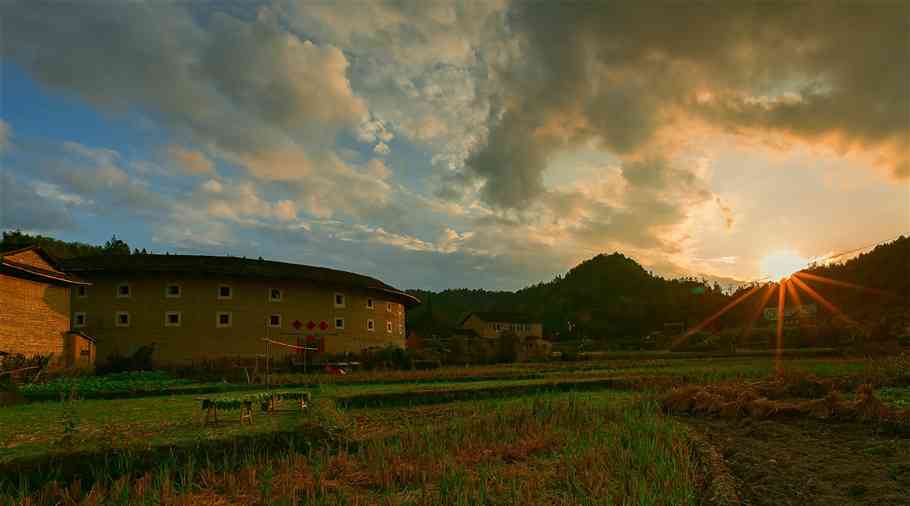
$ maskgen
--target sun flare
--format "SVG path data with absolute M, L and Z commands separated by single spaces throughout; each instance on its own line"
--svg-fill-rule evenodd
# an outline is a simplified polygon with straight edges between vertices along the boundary
M 792 251 L 778 251 L 767 255 L 762 258 L 760 262 L 761 275 L 768 278 L 772 281 L 777 281 L 789 277 L 790 275 L 803 269 L 807 266 L 809 261 L 805 258 Z

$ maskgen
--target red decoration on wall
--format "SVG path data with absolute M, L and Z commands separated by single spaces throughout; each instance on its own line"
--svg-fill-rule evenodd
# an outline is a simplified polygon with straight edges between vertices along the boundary
M 324 330 L 323 331 L 327 330 L 328 326 L 328 325 L 326 321 L 321 321 L 319 325 L 320 330 Z
M 307 323 L 307 327 L 309 330 L 313 330 L 316 326 L 316 324 L 311 320 Z
M 300 329 L 302 326 L 302 322 L 298 321 L 300 320 L 295 320 L 292 324 L 295 330 L 300 330 Z

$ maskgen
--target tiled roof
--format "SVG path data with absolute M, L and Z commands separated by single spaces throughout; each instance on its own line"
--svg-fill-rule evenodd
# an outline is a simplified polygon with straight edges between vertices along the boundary
M 8 258 L 17 254 L 32 250 L 46 260 L 52 266 L 59 269 L 59 263 L 52 257 L 36 246 L 30 246 L 25 248 L 3 252 L 0 256 L 0 271 L 12 276 L 30 279 L 34 279 L 53 284 L 68 285 L 89 285 L 89 284 L 65 272 L 54 270 L 49 270 L 29 264 L 16 261 Z
M 65 271 L 76 273 L 181 273 L 219 275 L 237 277 L 295 280 L 304 280 L 331 285 L 355 287 L 385 292 L 394 296 L 408 306 L 414 306 L 420 303 L 419 299 L 372 277 L 328 268 L 274 261 L 222 256 L 139 254 L 132 255 L 104 255 L 75 258 L 61 262 Z

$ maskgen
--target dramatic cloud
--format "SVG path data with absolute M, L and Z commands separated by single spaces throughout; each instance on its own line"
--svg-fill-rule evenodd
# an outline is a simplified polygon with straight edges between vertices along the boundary
M 37 83 L 32 99 L 58 94 L 103 112 L 61 111 L 54 138 L 36 138 L 32 119 L 19 130 L 17 117 L 0 119 L 5 227 L 25 223 L 37 230 L 129 217 L 158 244 L 216 253 L 232 252 L 364 270 L 412 286 L 517 287 L 549 277 L 596 253 L 620 250 L 665 275 L 705 270 L 740 275 L 756 263 L 757 226 L 770 238 L 792 229 L 788 242 L 809 241 L 809 230 L 831 229 L 787 216 L 806 215 L 805 200 L 794 194 L 823 179 L 819 159 L 836 158 L 862 181 L 839 176 L 832 200 L 864 195 L 862 215 L 897 228 L 885 215 L 906 216 L 907 201 L 894 196 L 910 175 L 910 3 L 764 4 L 753 2 L 542 2 L 498 0 L 323 2 L 264 0 L 253 2 L 12 2 L 4 3 L 3 65 Z M 107 141 L 102 128 L 126 127 Z M 871 174 L 863 166 L 879 168 L 874 189 Z M 13 143 L 6 120 L 18 127 Z M 871 211 L 880 201 L 890 213 Z
M 283 30 L 275 12 L 264 6 L 249 20 L 241 20 L 217 11 L 204 18 L 194 16 L 181 4 L 142 3 L 42 4 L 15 2 L 4 7 L 4 55 L 21 65 L 45 85 L 74 93 L 99 107 L 115 111 L 138 110 L 164 122 L 177 132 L 261 177 L 288 180 L 306 176 L 311 164 L 327 155 L 320 146 L 331 145 L 338 129 L 356 130 L 369 117 L 365 102 L 354 94 L 346 78 L 347 61 L 342 51 L 331 45 L 318 46 Z M 201 166 L 194 160 L 194 170 Z
M 504 19 L 509 4 L 500 0 L 467 0 L 454 2 L 394 2 L 390 1 L 326 3 L 291 1 L 285 2 L 291 25 L 296 31 L 313 35 L 316 40 L 329 40 L 352 55 L 351 82 L 364 97 L 368 97 L 371 111 L 386 128 L 392 128 L 410 140 L 433 148 L 435 159 L 444 164 L 460 165 L 473 145 L 485 130 L 491 92 L 486 85 L 487 66 L 507 51 L 508 41 Z
M 466 173 L 483 181 L 482 196 L 492 207 L 524 208 L 545 191 L 543 180 L 549 159 L 558 151 L 592 141 L 619 156 L 634 156 L 657 147 L 669 155 L 699 125 L 747 134 L 781 133 L 797 141 L 825 143 L 839 150 L 855 149 L 878 154 L 878 164 L 888 167 L 895 176 L 906 178 L 910 143 L 910 92 L 909 4 L 903 2 L 864 4 L 817 4 L 703 3 L 696 5 L 653 3 L 517 3 L 510 12 L 510 26 L 520 43 L 520 55 L 499 72 L 502 109 L 490 117 L 490 136 L 468 157 Z

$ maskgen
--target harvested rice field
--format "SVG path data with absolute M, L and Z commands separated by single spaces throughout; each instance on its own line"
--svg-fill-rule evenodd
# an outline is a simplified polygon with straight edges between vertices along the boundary
M 409 384 L 400 372 L 375 382 L 336 382 L 283 389 L 290 393 L 310 392 L 312 399 L 305 411 L 284 400 L 273 413 L 253 410 L 251 423 L 241 423 L 239 410 L 226 410 L 214 423 L 206 423 L 201 399 L 222 399 L 218 405 L 235 408 L 259 393 L 238 391 L 59 401 L 36 401 L 0 409 L 0 504 L 674 504 L 899 504 L 910 492 L 910 412 L 906 405 L 908 382 L 905 358 L 886 360 L 796 358 L 783 362 L 729 358 L 595 362 L 545 367 L 486 366 L 469 382 L 463 371 L 435 373 L 444 381 L 428 381 L 424 373 Z

